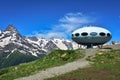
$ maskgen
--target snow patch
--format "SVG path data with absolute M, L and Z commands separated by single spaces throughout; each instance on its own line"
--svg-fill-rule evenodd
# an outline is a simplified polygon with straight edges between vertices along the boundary
M 0 42 L 0 46 L 3 47 L 8 44 L 10 43 L 10 41 L 11 37 L 7 37 L 2 39 L 1 38 L 2 42 Z
M 55 43 L 58 47 L 59 48 L 63 50 L 67 50 L 68 49 L 67 46 L 62 42 L 65 40 L 61 39 L 53 39 L 54 45 Z
M 38 57 L 38 55 L 34 52 L 30 51 L 29 52 L 33 54 L 31 55 Z

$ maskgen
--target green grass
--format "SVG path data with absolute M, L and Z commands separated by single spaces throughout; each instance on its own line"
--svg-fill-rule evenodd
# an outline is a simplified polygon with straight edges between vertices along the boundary
M 66 63 L 71 62 L 73 61 L 81 58 L 84 57 L 84 54 L 82 54 L 83 50 L 57 50 L 55 51 L 54 51 L 47 56 L 42 59 L 38 60 L 28 63 L 19 65 L 20 66 L 15 66 L 7 68 L 0 70 L 0 80 L 12 80 L 16 78 L 27 76 L 34 74 L 40 71 L 41 70 L 46 70 L 44 69 L 52 67 L 62 65 Z
M 53 78 L 47 79 L 48 80 L 120 80 L 120 50 L 110 50 L 112 51 L 100 52 L 101 53 L 94 55 L 96 56 L 91 56 L 86 60 L 89 60 L 91 64 L 91 67 L 86 68 L 82 69 L 79 69 L 75 71 L 59 76 L 57 76 Z
M 41 58 L 39 58 L 34 56 L 28 55 L 24 55 L 26 54 L 21 53 L 18 51 L 14 51 L 12 54 L 3 52 L 4 53 L 0 53 L 0 69 L 3 68 L 5 68 L 11 66 L 17 65 L 21 63 L 24 63 L 32 61 L 39 59 Z M 8 54 L 10 54 L 8 58 L 7 59 Z M 41 55 L 41 57 L 42 57 L 42 56 Z

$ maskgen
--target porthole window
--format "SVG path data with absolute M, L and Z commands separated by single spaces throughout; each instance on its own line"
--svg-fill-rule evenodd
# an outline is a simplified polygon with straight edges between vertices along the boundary
M 81 34 L 77 33 L 76 32 L 75 36 L 79 36 Z
M 98 34 L 95 32 L 91 32 L 90 35 L 92 36 L 96 36 Z
M 111 36 L 110 33 L 107 33 L 107 36 L 110 37 Z
M 74 37 L 73 33 L 72 36 L 73 37 Z
M 105 34 L 106 33 L 102 32 L 98 35 L 103 36 L 105 36 Z
M 82 36 L 87 36 L 89 34 L 86 32 L 81 33 Z

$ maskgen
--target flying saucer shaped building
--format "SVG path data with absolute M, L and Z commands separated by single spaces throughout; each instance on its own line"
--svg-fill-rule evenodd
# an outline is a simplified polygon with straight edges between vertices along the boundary
M 109 41 L 112 37 L 111 33 L 109 33 L 111 32 L 107 30 L 107 29 L 99 27 L 93 26 L 88 26 L 90 27 L 86 27 L 80 28 L 76 30 L 72 33 L 72 40 L 79 44 L 84 45 L 88 46 L 86 47 L 88 48 L 92 48 L 92 47 L 97 45 L 101 45 Z

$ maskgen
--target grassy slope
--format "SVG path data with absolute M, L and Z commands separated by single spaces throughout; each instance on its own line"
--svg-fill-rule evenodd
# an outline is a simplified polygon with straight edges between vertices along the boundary
M 8 58 L 5 57 L 8 56 L 6 53 L 4 53 L 1 55 L 0 56 L 0 62 L 1 60 L 0 64 L 0 68 L 3 68 L 11 66 L 17 65 L 21 63 L 29 62 L 40 58 L 34 57 L 36 56 L 27 55 L 23 54 L 18 51 L 13 52 L 11 55 L 10 54 Z M 3 54 L 4 54 L 4 55 L 3 56 Z
M 101 52 L 98 54 L 97 54 L 94 56 L 89 57 L 88 60 L 92 62 L 91 64 L 92 66 L 88 68 L 80 69 L 66 74 L 59 76 L 54 77 L 56 78 L 46 79 L 49 80 L 120 80 L 120 50 L 111 50 L 113 51 Z
M 21 77 L 26 76 L 37 73 L 38 71 L 43 70 L 47 68 L 57 66 L 62 65 L 69 62 L 79 59 L 85 56 L 81 53 L 81 50 L 57 50 L 55 51 L 54 51 L 47 56 L 42 59 L 38 60 L 28 63 L 19 65 L 20 66 L 15 66 L 7 68 L 0 70 L 0 80 L 13 80 L 13 79 Z

